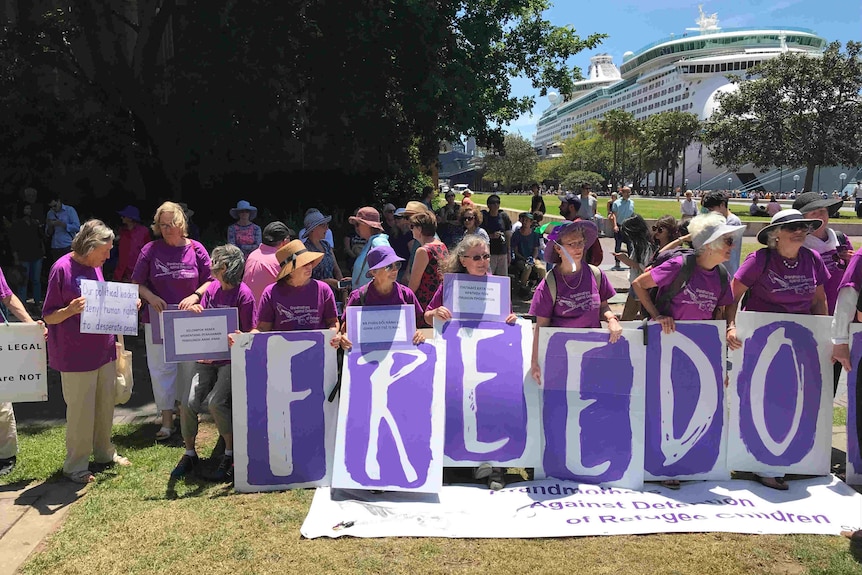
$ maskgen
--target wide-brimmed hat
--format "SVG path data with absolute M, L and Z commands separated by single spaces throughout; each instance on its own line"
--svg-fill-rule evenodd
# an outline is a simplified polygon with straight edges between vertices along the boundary
M 367 254 L 366 260 L 369 268 L 366 274 L 367 279 L 373 277 L 371 271 L 383 268 L 395 262 L 405 262 L 404 258 L 399 257 L 389 245 L 383 245 L 371 249 Z
M 568 222 L 555 226 L 548 235 L 548 245 L 545 250 L 545 261 L 548 263 L 559 263 L 562 261 L 552 244 L 560 237 L 574 231 L 581 231 L 583 235 L 585 244 L 584 249 L 584 257 L 586 257 L 586 253 L 598 238 L 598 229 L 595 223 L 588 220 L 576 220 L 578 221 Z
M 302 241 L 298 240 L 294 240 L 278 249 L 276 253 L 276 259 L 281 264 L 281 269 L 276 279 L 278 281 L 285 277 L 300 267 L 312 262 L 316 265 L 324 257 L 323 253 L 308 250 Z
M 348 219 L 349 223 L 354 225 L 359 222 L 369 225 L 370 227 L 382 230 L 383 228 L 381 221 L 379 212 L 373 207 L 367 206 L 359 209 L 355 216 L 350 216 Z
M 468 189 L 466 189 L 462 191 L 462 195 L 466 197 L 470 196 L 472 195 L 472 191 Z
M 419 201 L 408 201 L 405 208 L 404 215 L 408 217 L 424 212 L 436 217 L 433 212 L 423 203 Z
M 816 219 L 806 219 L 800 211 L 796 209 L 786 209 L 778 212 L 771 218 L 770 224 L 761 229 L 757 236 L 758 242 L 764 245 L 768 245 L 768 240 L 767 235 L 769 231 L 790 223 L 798 221 L 802 221 L 811 225 L 813 230 L 819 229 L 823 224 L 822 220 Z
M 827 208 L 830 217 L 834 217 L 839 211 L 843 203 L 843 199 L 823 199 L 820 195 L 815 192 L 805 192 L 797 197 L 791 208 L 798 210 L 803 214 L 823 208 Z
M 304 222 L 305 234 L 307 237 L 314 228 L 331 221 L 331 216 L 324 216 L 319 210 L 314 209 L 306 211 Z
M 725 218 L 717 218 L 717 222 L 713 225 L 707 225 L 696 235 L 691 237 L 691 243 L 695 250 L 699 249 L 703 246 L 717 240 L 727 234 L 734 234 L 736 242 L 740 240 L 746 227 L 746 224 L 736 225 L 727 224 Z M 690 222 L 689 227 L 693 226 Z
M 142 222 L 139 210 L 136 206 L 129 205 L 116 213 L 122 217 L 127 217 L 137 222 Z
M 249 216 L 251 220 L 255 219 L 257 215 L 258 211 L 256 207 L 252 206 L 248 201 L 244 200 L 239 200 L 235 208 L 230 208 L 230 215 L 235 219 L 239 219 L 238 212 L 243 211 L 248 211 L 250 212 Z

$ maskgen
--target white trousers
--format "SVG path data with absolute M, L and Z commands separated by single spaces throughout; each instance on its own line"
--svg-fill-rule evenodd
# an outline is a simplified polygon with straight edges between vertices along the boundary
M 164 344 L 153 344 L 152 324 L 145 324 L 145 331 L 147 358 L 155 403 L 159 412 L 167 410 L 173 410 L 177 401 L 184 405 L 188 403 L 191 380 L 196 370 L 196 362 L 164 363 Z

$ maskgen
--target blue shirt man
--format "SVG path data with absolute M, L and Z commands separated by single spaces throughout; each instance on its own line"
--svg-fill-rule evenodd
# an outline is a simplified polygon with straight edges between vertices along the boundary
M 75 209 L 70 206 L 64 205 L 59 198 L 54 198 L 49 204 L 50 209 L 46 216 L 46 235 L 51 238 L 51 243 L 52 257 L 54 261 L 62 255 L 71 251 L 71 246 L 72 240 L 80 228 L 80 222 L 79 217 Z
M 628 252 L 630 247 L 628 240 L 621 231 L 619 226 L 628 218 L 634 214 L 634 202 L 630 198 L 631 191 L 629 187 L 625 186 L 620 189 L 621 197 L 613 202 L 611 216 L 613 227 L 615 243 L 614 253 L 620 253 L 621 247 L 624 242 Z M 615 258 L 615 265 L 613 269 L 623 269 L 620 265 L 619 260 Z

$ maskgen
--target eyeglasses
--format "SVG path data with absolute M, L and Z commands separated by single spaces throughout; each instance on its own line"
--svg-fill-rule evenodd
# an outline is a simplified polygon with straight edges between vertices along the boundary
M 731 247 L 734 245 L 735 241 L 736 240 L 732 237 L 723 237 L 723 242 L 726 246 Z
M 656 225 L 652 226 L 652 231 L 655 233 L 660 233 L 664 231 L 666 229 L 662 226 L 654 226 Z
M 812 228 L 811 224 L 806 222 L 800 221 L 796 221 L 794 222 L 788 223 L 781 226 L 781 229 L 792 232 L 804 230 L 810 232 Z
M 462 221 L 471 221 L 475 219 L 475 216 L 466 216 L 461 218 Z
M 396 261 L 396 262 L 389 264 L 383 268 L 386 271 L 399 271 L 402 266 L 402 262 L 400 261 Z
M 490 256 L 491 257 L 489 253 L 485 253 L 481 255 L 475 255 L 471 256 L 463 255 L 460 257 L 464 257 L 470 259 L 477 262 L 483 260 L 490 260 Z
M 563 243 L 557 242 L 556 243 L 561 246 L 576 249 L 583 249 L 585 246 L 585 241 L 581 240 L 582 241 L 575 241 L 567 243 Z

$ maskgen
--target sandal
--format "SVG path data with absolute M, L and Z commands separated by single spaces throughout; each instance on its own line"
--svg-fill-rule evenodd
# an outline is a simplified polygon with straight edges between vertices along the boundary
M 756 480 L 763 485 L 770 488 L 783 491 L 790 489 L 783 477 L 768 477 L 756 476 Z
M 87 484 L 95 482 L 95 476 L 88 470 L 85 470 L 76 472 L 72 473 L 64 473 L 64 476 L 69 480 L 75 483 L 82 484 Z
M 157 432 L 155 436 L 156 441 L 165 441 L 169 439 L 174 434 L 174 429 L 162 426 Z

